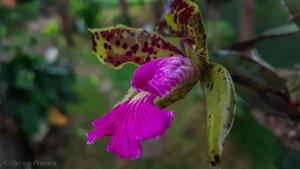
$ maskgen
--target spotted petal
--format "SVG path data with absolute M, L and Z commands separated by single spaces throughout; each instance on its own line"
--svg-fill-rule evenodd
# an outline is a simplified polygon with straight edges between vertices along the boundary
M 167 5 L 166 10 L 166 14 L 162 21 L 158 24 L 157 29 L 162 35 L 175 37 L 182 38 L 185 43 L 195 47 L 191 47 L 198 56 L 199 55 L 200 59 L 207 61 L 208 57 L 206 41 L 206 37 L 204 29 L 200 10 L 195 0 L 171 0 L 169 4 Z
M 175 55 L 179 54 L 182 55 L 182 52 L 176 47 L 170 43 L 166 41 L 163 37 L 153 32 L 142 29 L 131 28 L 123 25 L 118 25 L 100 29 L 92 29 L 90 30 L 92 37 L 92 45 L 93 53 L 104 63 L 106 63 L 116 68 L 121 68 L 125 63 L 132 62 L 130 63 L 142 64 L 148 62 L 157 58 Z
M 170 0 L 167 5 L 165 11 L 166 14 L 162 21 L 157 25 L 158 32 L 166 36 L 172 36 L 184 38 L 184 39 L 188 41 L 186 42 L 195 43 L 195 37 L 194 33 L 192 29 L 189 25 L 189 23 L 192 17 L 198 12 L 198 8 L 197 4 L 194 3 L 189 0 Z

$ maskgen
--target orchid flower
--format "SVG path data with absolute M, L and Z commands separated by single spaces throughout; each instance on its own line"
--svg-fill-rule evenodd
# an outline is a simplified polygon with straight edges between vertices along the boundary
M 112 137 L 106 149 L 122 158 L 125 157 L 131 159 L 137 158 L 141 153 L 140 142 L 146 139 L 159 137 L 162 134 L 170 127 L 173 117 L 173 111 L 167 110 L 162 110 L 157 106 L 153 102 L 156 97 L 163 97 L 169 94 L 177 85 L 193 76 L 194 74 L 194 69 L 190 60 L 184 56 L 178 55 L 177 56 L 167 57 L 153 60 L 140 66 L 135 72 L 131 82 L 131 85 L 138 94 L 132 98 L 120 103 L 113 108 L 110 113 L 94 121 L 93 124 L 96 129 L 88 133 L 88 144 L 91 144 L 96 138 L 100 138 L 104 136 L 111 135 Z
M 87 133 L 87 143 L 92 144 L 96 139 L 100 139 L 106 136 L 111 136 L 110 140 L 107 146 L 107 151 L 111 152 L 121 158 L 136 159 L 141 155 L 141 142 L 147 139 L 160 137 L 169 128 L 174 117 L 172 110 L 164 110 L 165 107 L 181 99 L 200 81 L 202 87 L 206 97 L 208 116 L 208 140 L 209 144 L 208 160 L 211 165 L 215 166 L 219 164 L 223 147 L 224 140 L 232 125 L 235 108 L 235 94 L 233 84 L 229 72 L 222 66 L 218 64 L 209 62 L 204 31 L 198 5 L 191 0 L 172 0 L 169 4 L 166 16 L 158 26 L 158 34 L 148 30 L 132 28 L 122 25 L 118 25 L 100 29 L 91 29 L 93 53 L 98 57 L 101 62 L 109 65 L 115 68 L 122 68 L 123 64 L 134 63 L 140 66 L 134 72 L 131 82 L 131 87 L 129 94 L 124 99 L 114 106 L 109 113 L 97 119 L 92 123 L 95 129 Z M 162 35 L 177 37 L 185 44 L 187 50 L 182 50 L 175 45 L 165 39 Z

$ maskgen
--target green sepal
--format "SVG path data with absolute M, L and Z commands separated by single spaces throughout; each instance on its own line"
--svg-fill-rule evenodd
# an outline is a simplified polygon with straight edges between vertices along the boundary
M 205 95 L 206 96 L 207 114 L 208 138 L 208 162 L 211 166 L 215 167 L 219 165 L 221 161 L 221 157 L 225 138 L 228 134 L 232 126 L 234 120 L 235 110 L 235 91 L 232 79 L 229 72 L 222 65 L 214 63 L 209 63 L 206 68 L 202 72 L 200 81 Z
M 225 66 L 230 72 L 235 84 L 237 94 L 244 100 L 249 104 L 260 109 L 262 111 L 283 116 L 294 115 L 290 110 L 291 104 L 290 95 L 287 88 L 285 80 L 278 76 L 276 72 L 273 67 L 269 65 L 263 60 L 256 56 L 247 55 L 235 52 L 227 51 L 221 52 L 216 57 L 212 57 L 213 60 Z
M 163 108 L 167 107 L 172 104 L 173 104 L 178 101 L 184 98 L 192 89 L 196 84 L 198 82 L 198 78 L 193 78 L 188 81 L 183 83 L 177 87 L 176 88 L 176 89 L 166 96 L 162 98 L 159 98 L 155 100 L 155 103 L 158 107 Z

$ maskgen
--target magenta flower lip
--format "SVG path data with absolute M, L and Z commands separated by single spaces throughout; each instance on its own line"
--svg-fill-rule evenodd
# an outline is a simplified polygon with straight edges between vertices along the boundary
M 170 127 L 173 119 L 173 111 L 169 110 L 163 110 L 156 106 L 153 102 L 156 97 L 163 97 L 167 95 L 172 91 L 180 84 L 194 75 L 194 69 L 190 60 L 190 59 L 183 56 L 172 56 L 153 60 L 140 66 L 135 72 L 131 81 L 132 86 L 138 94 L 132 98 L 129 99 L 118 104 L 107 114 L 97 119 L 92 123 L 95 128 L 94 130 L 87 133 L 87 144 L 92 144 L 96 139 L 100 139 L 106 136 L 112 136 L 107 146 L 107 150 L 121 158 L 127 158 L 132 160 L 138 158 L 141 154 L 141 141 L 152 138 L 158 138 Z

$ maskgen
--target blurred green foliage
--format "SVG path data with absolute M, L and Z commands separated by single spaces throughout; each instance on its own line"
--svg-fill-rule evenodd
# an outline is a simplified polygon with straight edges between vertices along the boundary
M 92 0 L 71 0 L 69 6 L 70 15 L 74 16 L 75 18 L 75 26 L 76 30 L 80 33 L 85 33 L 88 27 L 89 28 L 102 26 L 98 20 L 99 16 L 99 11 L 101 11 L 102 7 L 102 1 Z
M 76 94 L 74 93 L 73 84 L 75 80 L 75 77 L 72 69 L 56 63 L 47 63 L 43 56 L 26 53 L 17 48 L 15 56 L 11 60 L 4 62 L 0 62 L 1 72 L 1 81 L 2 85 L 7 86 L 5 92 L 7 103 L 7 111 L 16 121 L 23 132 L 29 136 L 32 136 L 38 132 L 39 132 L 40 122 L 47 122 L 48 114 L 49 109 L 55 107 L 64 110 L 66 106 L 66 104 L 76 100 Z
M 27 21 L 31 20 L 35 18 L 39 15 L 40 6 L 40 2 L 38 1 L 30 1 L 28 2 L 20 3 L 20 4 L 13 8 L 8 8 L 4 6 L 0 5 L 0 28 L 1 32 L 10 33 L 15 33 L 15 31 L 20 29 L 19 25 Z M 2 35 L 4 34 L 0 33 L 0 37 L 4 36 Z
M 60 25 L 58 20 L 53 19 L 49 21 L 48 21 L 44 29 L 43 30 L 43 34 L 47 36 L 52 37 L 58 36 L 58 35 L 60 31 L 61 30 Z
M 269 131 L 264 127 L 257 123 L 251 114 L 251 108 L 241 102 L 238 107 L 236 120 L 234 125 L 240 128 L 234 127 L 232 131 L 232 137 L 233 143 L 237 145 L 250 155 L 253 167 L 253 168 L 258 169 L 279 169 L 278 165 L 282 156 L 283 146 L 279 140 Z
M 231 45 L 233 41 L 235 36 L 235 32 L 233 30 L 232 26 L 223 20 L 219 20 L 215 23 L 211 22 L 212 21 L 207 21 L 205 26 L 205 30 L 207 30 L 207 34 L 208 44 L 210 47 L 212 44 L 212 40 L 215 35 L 214 36 L 213 30 L 212 32 L 214 26 L 216 26 L 217 31 L 219 35 L 218 36 L 219 42 L 221 46 L 219 47 L 222 48 L 227 48 Z M 215 24 L 217 25 L 212 25 Z
M 261 55 L 267 62 L 276 67 L 291 67 L 295 63 L 300 63 L 298 47 L 300 43 L 300 34 L 294 36 L 268 40 L 260 43 L 256 47 Z M 255 17 L 255 25 L 253 25 L 256 36 L 267 30 L 276 27 L 286 25 L 291 23 L 288 12 L 283 8 L 280 1 L 266 0 L 262 1 L 256 0 Z M 234 41 L 238 42 L 238 36 L 239 26 L 238 28 L 239 20 L 239 15 L 237 15 L 241 2 L 237 0 L 231 0 L 221 11 L 220 16 L 222 16 L 222 20 L 226 22 L 232 26 L 234 32 L 236 33 L 234 37 Z M 295 4 L 299 7 L 300 5 L 300 1 L 295 0 Z

